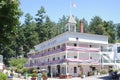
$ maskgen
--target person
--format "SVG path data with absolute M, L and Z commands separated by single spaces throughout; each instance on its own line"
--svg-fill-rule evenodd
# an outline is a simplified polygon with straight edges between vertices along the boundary
M 42 75 L 40 71 L 38 71 L 38 76 L 37 80 L 41 80 Z
M 27 71 L 25 76 L 26 80 L 28 80 L 28 75 Z

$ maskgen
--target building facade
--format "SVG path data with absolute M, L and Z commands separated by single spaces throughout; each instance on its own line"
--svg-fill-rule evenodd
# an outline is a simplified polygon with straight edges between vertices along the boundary
M 55 76 L 62 74 L 68 75 L 69 74 L 73 76 L 78 76 L 79 73 L 81 73 L 80 66 L 82 66 L 83 70 L 85 73 L 86 75 L 89 70 L 90 70 L 90 66 L 93 65 L 94 65 L 97 70 L 98 70 L 104 67 L 104 68 L 114 64 L 114 50 L 112 49 L 113 45 L 109 45 L 108 42 L 108 38 L 107 36 L 91 34 L 86 33 L 80 32 L 76 32 L 76 23 L 73 17 L 71 15 L 68 22 L 66 25 L 66 32 L 59 35 L 47 41 L 41 43 L 35 46 L 35 51 L 32 51 L 28 53 L 28 60 L 25 65 L 25 67 L 31 68 L 38 67 L 41 69 L 47 69 L 48 75 Z M 83 24 L 80 25 L 83 27 Z

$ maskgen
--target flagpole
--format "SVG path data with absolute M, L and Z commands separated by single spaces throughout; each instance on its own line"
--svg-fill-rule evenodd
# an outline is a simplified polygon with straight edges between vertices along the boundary
M 71 0 L 69 0 L 69 13 L 71 17 Z

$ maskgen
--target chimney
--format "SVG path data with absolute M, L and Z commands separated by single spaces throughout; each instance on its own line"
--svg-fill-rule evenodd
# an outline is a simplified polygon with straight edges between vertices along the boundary
M 83 20 L 80 20 L 80 32 L 83 33 L 84 31 L 84 24 Z

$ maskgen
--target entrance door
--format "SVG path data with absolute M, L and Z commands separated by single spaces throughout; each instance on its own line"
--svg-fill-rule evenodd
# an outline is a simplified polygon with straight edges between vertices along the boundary
M 48 66 L 48 75 L 50 78 L 51 74 L 51 66 Z
M 60 74 L 60 65 L 57 65 L 57 76 L 61 75 Z

